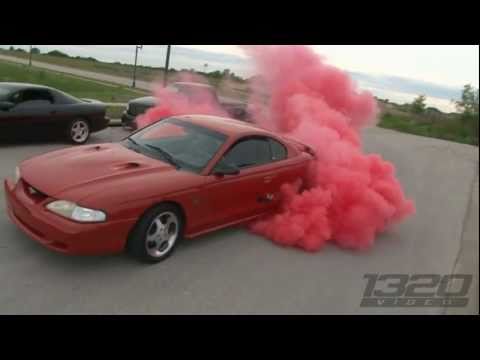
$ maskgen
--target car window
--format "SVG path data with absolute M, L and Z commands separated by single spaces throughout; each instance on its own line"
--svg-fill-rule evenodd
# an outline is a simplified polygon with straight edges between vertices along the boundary
M 270 142 L 272 157 L 272 161 L 276 161 L 283 160 L 287 158 L 287 150 L 284 145 L 275 140 L 270 138 L 269 140 Z
M 271 154 L 270 145 L 267 139 L 261 138 L 249 138 L 251 139 L 246 139 L 239 142 L 232 147 L 223 158 L 223 159 L 227 164 L 236 166 L 239 168 L 261 165 L 271 162 Z
M 83 102 L 83 101 L 69 94 L 57 90 L 53 90 L 48 92 L 52 95 L 53 103 L 58 104 L 73 104 Z
M 10 96 L 9 101 L 13 102 L 15 104 L 19 104 L 21 101 L 21 92 L 19 91 L 14 93 Z
M 55 102 L 52 95 L 48 90 L 38 89 L 28 89 L 15 93 L 12 97 L 12 101 L 16 104 L 20 104 L 25 102 L 36 101 L 41 101 L 51 103 Z

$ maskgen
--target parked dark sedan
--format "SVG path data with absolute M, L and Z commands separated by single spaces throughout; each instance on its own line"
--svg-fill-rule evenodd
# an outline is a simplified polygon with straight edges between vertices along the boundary
M 246 104 L 240 101 L 230 98 L 217 96 L 215 89 L 211 86 L 206 84 L 191 82 L 175 82 L 168 86 L 167 89 L 173 92 L 179 93 L 185 95 L 191 102 L 199 101 L 203 101 L 207 98 L 211 99 L 212 102 L 217 103 L 219 107 L 224 109 L 229 115 L 231 117 L 238 120 L 247 120 Z M 150 108 L 158 105 L 161 100 L 152 96 L 148 96 L 131 100 L 128 104 L 127 108 L 124 112 L 122 118 L 122 125 L 127 128 L 136 129 L 137 126 L 135 121 L 136 117 L 144 113 Z
M 0 139 L 15 139 L 24 135 L 52 135 L 57 138 L 62 137 L 75 144 L 83 144 L 87 142 L 91 133 L 105 129 L 109 124 L 109 120 L 106 116 L 106 105 L 98 101 L 83 99 L 78 99 L 61 91 L 49 87 L 24 83 L 14 83 L 0 82 Z

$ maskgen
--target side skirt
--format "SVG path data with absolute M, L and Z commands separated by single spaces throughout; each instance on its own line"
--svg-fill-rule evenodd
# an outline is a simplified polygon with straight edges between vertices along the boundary
M 228 227 L 244 223 L 246 223 L 255 219 L 263 216 L 267 214 L 269 212 L 265 212 L 263 213 L 245 218 L 232 222 L 209 228 L 206 229 L 195 233 L 185 234 L 185 238 L 190 239 L 197 237 L 204 234 L 222 229 Z

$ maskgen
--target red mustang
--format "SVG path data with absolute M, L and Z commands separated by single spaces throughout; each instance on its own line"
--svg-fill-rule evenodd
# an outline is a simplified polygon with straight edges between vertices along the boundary
M 157 262 L 167 257 L 181 238 L 190 238 L 228 226 L 245 222 L 275 210 L 279 203 L 280 185 L 300 179 L 305 180 L 308 167 L 314 155 L 309 147 L 240 121 L 210 116 L 191 115 L 173 117 L 153 124 L 134 133 L 119 143 L 113 144 L 88 145 L 51 152 L 25 161 L 16 169 L 15 180 L 4 180 L 8 214 L 12 221 L 31 237 L 51 249 L 69 254 L 102 254 L 120 252 L 126 249 L 132 254 L 147 262 Z

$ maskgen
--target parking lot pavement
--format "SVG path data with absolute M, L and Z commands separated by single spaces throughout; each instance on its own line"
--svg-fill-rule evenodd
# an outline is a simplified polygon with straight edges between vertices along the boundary
M 374 247 L 366 252 L 344 251 L 332 245 L 315 254 L 279 247 L 267 240 L 237 228 L 220 231 L 182 244 L 170 258 L 160 264 L 145 266 L 124 255 L 97 257 L 70 257 L 51 252 L 32 241 L 6 219 L 3 190 L 0 195 L 0 314 L 7 314 L 274 314 L 407 314 L 478 313 L 478 148 L 471 146 L 403 134 L 373 127 L 363 133 L 367 152 L 377 152 L 396 165 L 398 176 L 408 195 L 416 201 L 417 214 L 398 226 L 379 236 Z M 360 303 L 366 283 L 365 273 L 414 274 L 449 274 L 453 272 L 474 274 L 474 282 L 470 290 L 468 307 L 453 310 L 442 308 L 362 308 Z M 68 145 L 59 144 L 18 144 L 0 147 L 0 178 L 12 176 L 15 165 L 25 158 Z M 126 134 L 121 128 L 110 128 L 92 136 L 92 142 L 117 141 Z

